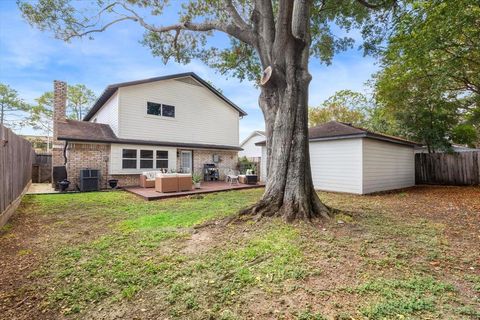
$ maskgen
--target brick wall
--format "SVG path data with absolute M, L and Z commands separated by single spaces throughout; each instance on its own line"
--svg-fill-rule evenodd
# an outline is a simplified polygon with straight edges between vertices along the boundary
M 93 144 L 73 143 L 69 143 L 67 147 L 67 167 L 66 165 L 68 179 L 71 183 L 69 188 L 76 189 L 80 184 L 79 178 L 81 169 L 89 168 L 90 169 L 98 169 L 101 173 L 100 188 L 107 188 L 108 172 L 108 162 L 110 154 L 110 145 L 106 144 Z
M 237 171 L 238 159 L 238 151 L 222 151 L 200 150 L 193 150 L 193 158 L 194 172 L 202 173 L 204 163 L 213 163 L 213 154 L 219 155 L 221 161 L 215 165 L 219 168 L 220 180 L 224 180 L 226 171 L 232 169 Z
M 67 149 L 67 172 L 69 181 L 71 182 L 70 189 L 75 190 L 80 184 L 79 178 L 81 169 L 87 168 L 100 170 L 101 173 L 100 188 L 103 189 L 109 188 L 108 181 L 110 179 L 118 179 L 118 187 L 135 186 L 139 185 L 139 174 L 127 175 L 109 175 L 109 169 L 110 145 L 104 144 L 69 143 Z
M 139 174 L 132 174 L 128 175 L 111 175 L 110 178 L 114 179 L 118 179 L 118 186 L 120 187 L 135 186 L 139 186 L 140 182 L 139 181 Z

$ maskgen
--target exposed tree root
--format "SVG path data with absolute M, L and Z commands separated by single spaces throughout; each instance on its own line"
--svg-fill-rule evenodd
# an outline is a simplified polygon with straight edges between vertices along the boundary
M 329 207 L 320 202 L 318 198 L 311 201 L 307 201 L 304 203 L 293 202 L 280 204 L 276 201 L 262 199 L 256 203 L 242 210 L 236 215 L 230 217 L 229 223 L 239 220 L 251 219 L 258 220 L 268 217 L 281 217 L 288 222 L 292 222 L 296 220 L 300 220 L 312 222 L 319 219 L 329 220 L 339 213 L 340 213 L 340 210 Z

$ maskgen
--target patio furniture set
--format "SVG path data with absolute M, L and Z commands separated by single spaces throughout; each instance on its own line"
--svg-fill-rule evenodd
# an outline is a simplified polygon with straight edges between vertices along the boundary
M 165 173 L 158 171 L 145 171 L 140 176 L 140 186 L 143 188 L 155 188 L 155 191 L 161 193 L 175 192 L 188 191 L 193 189 L 192 174 L 172 173 Z M 253 185 L 257 184 L 257 176 L 252 174 L 246 175 L 240 175 L 232 169 L 225 173 L 225 181 L 231 184 L 244 184 Z M 211 181 L 210 179 L 205 181 Z
M 144 188 L 155 188 L 155 191 L 162 193 L 169 192 L 175 192 L 192 190 L 193 186 L 192 181 L 192 174 L 170 173 L 164 173 L 157 171 L 148 171 L 141 174 L 140 179 L 140 186 Z

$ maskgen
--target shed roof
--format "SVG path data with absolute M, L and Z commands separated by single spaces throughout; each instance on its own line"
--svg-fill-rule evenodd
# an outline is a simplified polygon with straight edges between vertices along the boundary
M 369 138 L 388 142 L 412 146 L 420 145 L 418 143 L 404 139 L 399 137 L 376 133 L 367 129 L 362 128 L 346 123 L 334 121 L 332 121 L 309 128 L 309 140 L 314 141 L 335 140 L 353 138 Z M 260 146 L 266 144 L 266 141 L 262 141 L 255 144 Z
M 224 101 L 239 112 L 240 116 L 245 116 L 248 114 L 227 98 L 220 92 L 207 82 L 191 71 L 187 73 L 182 73 L 163 76 L 139 80 L 127 82 L 112 84 L 107 87 L 96 101 L 88 113 L 83 120 L 85 121 L 89 121 L 117 90 L 121 87 L 131 86 L 136 85 L 149 83 L 153 82 L 166 80 L 183 78 L 190 77 L 194 79 L 211 91 L 211 92 Z

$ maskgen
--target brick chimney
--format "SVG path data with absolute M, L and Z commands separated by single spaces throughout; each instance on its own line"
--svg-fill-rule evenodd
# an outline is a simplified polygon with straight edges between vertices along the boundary
M 66 82 L 54 80 L 54 94 L 53 127 L 53 140 L 55 144 L 58 136 L 58 122 L 66 122 L 66 114 L 67 92 L 67 86 Z
M 54 174 L 55 167 L 60 166 L 65 166 L 65 161 L 64 154 L 65 142 L 57 140 L 58 136 L 58 124 L 62 122 L 66 122 L 66 113 L 67 91 L 67 84 L 64 82 L 55 80 L 53 84 L 54 84 L 54 92 L 53 115 L 53 136 L 52 145 L 53 143 L 52 152 L 52 186 L 56 188 L 56 178 Z

